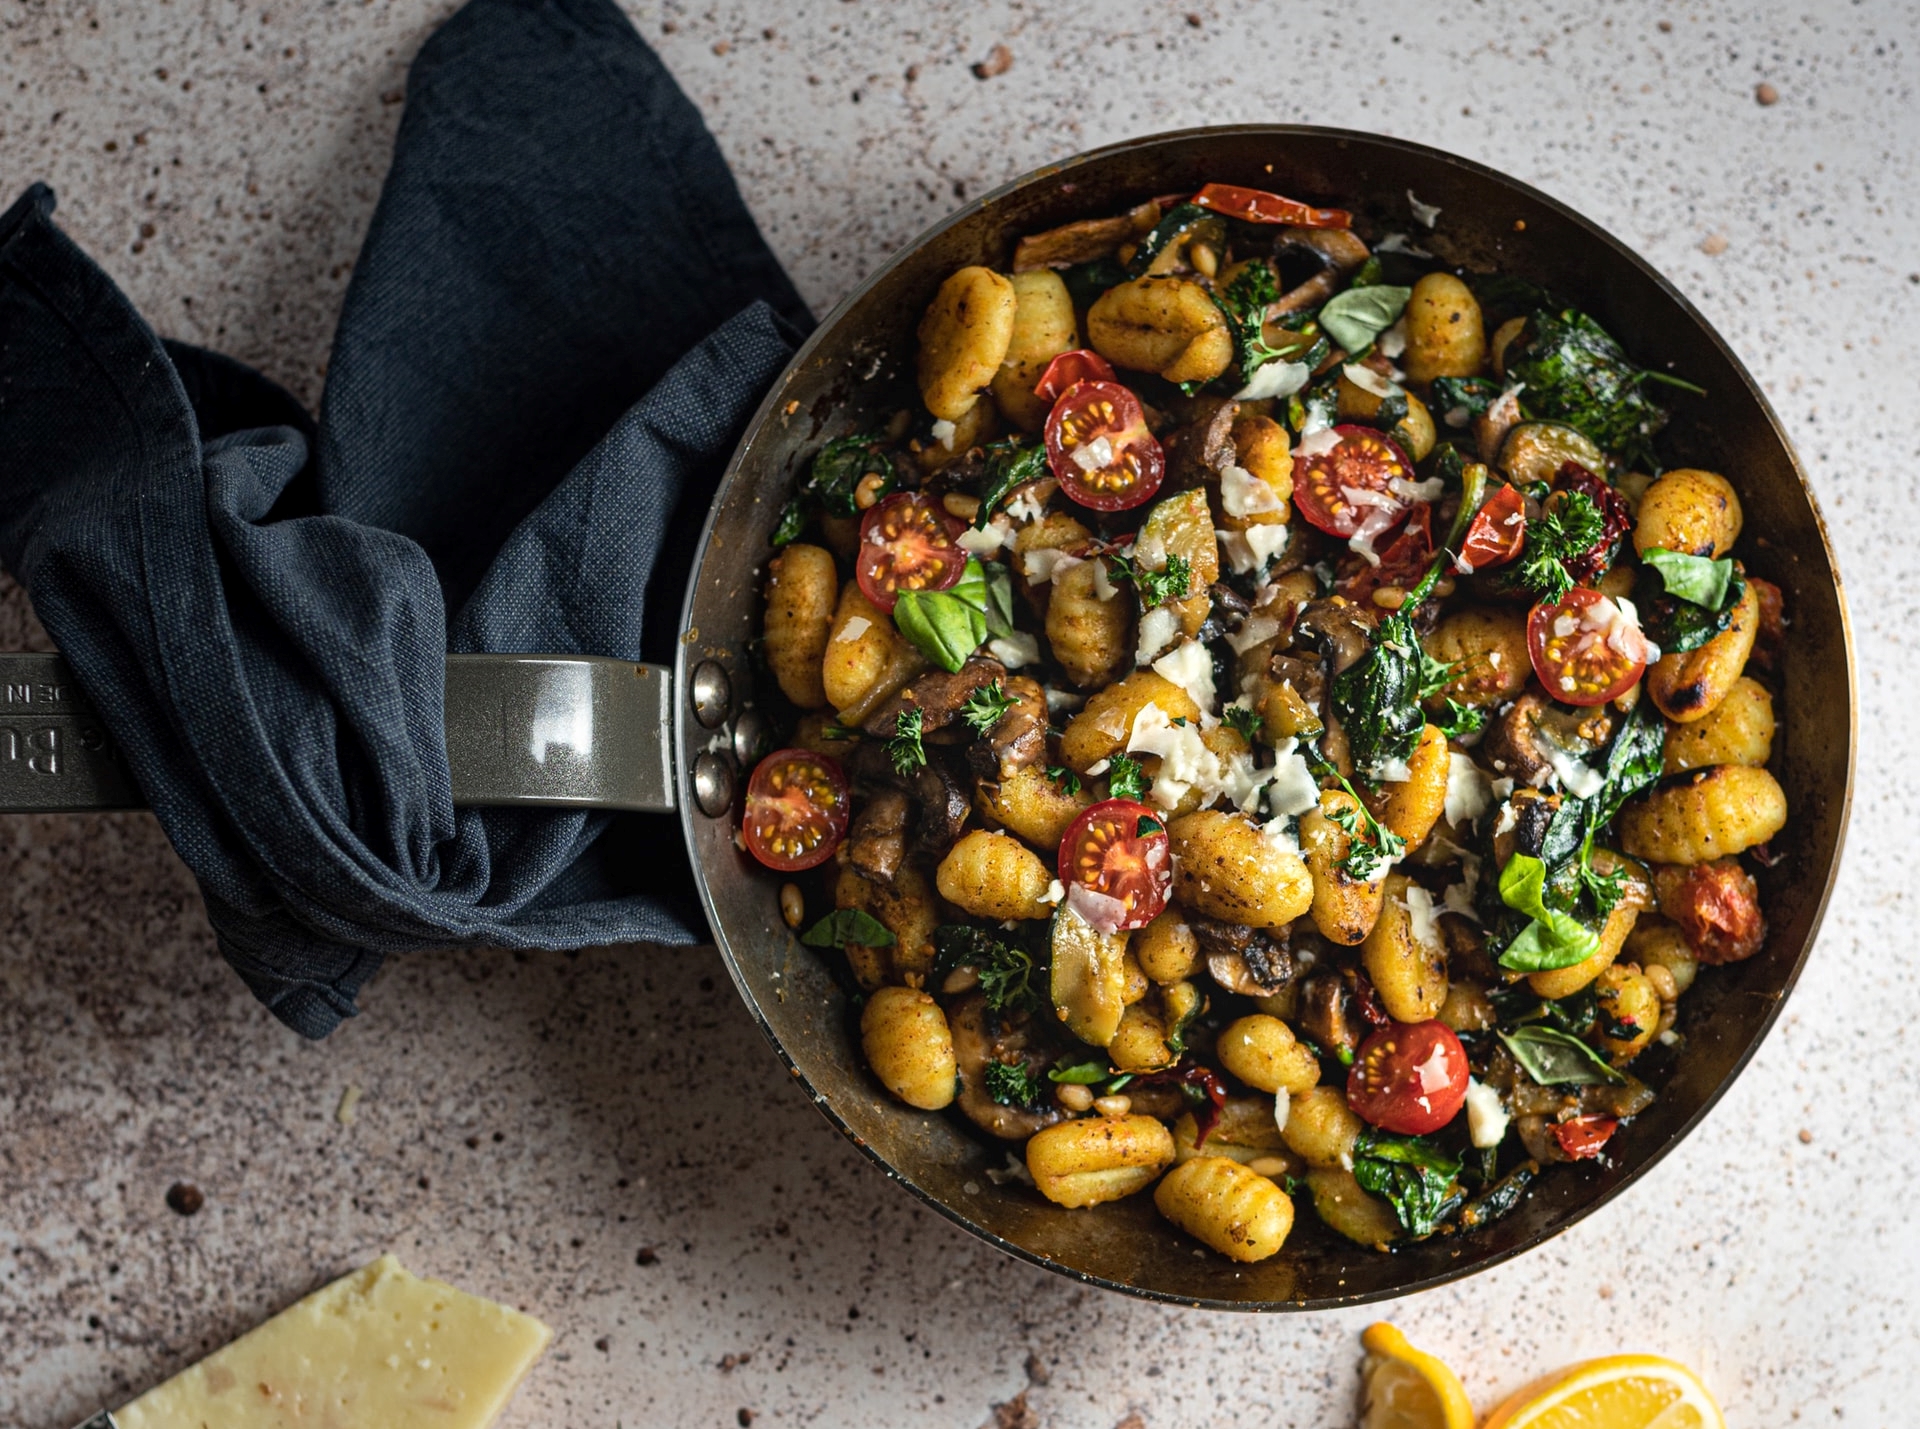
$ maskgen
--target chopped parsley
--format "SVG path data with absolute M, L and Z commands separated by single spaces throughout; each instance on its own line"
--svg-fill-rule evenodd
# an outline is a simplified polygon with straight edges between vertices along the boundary
M 1113 798 L 1139 801 L 1143 799 L 1146 787 L 1143 767 L 1140 763 L 1123 754 L 1117 753 L 1111 757 L 1108 775 L 1109 796 Z
M 1080 778 L 1076 773 L 1064 766 L 1047 766 L 1046 774 L 1069 797 L 1079 795 L 1082 785 Z
M 1446 700 L 1444 709 L 1431 715 L 1431 721 L 1450 739 L 1462 738 L 1484 728 L 1487 717 L 1487 708 L 1466 705 L 1450 697 Z
M 1251 744 L 1264 726 L 1261 712 L 1248 706 L 1235 703 L 1227 705 L 1222 712 L 1223 721 L 1238 732 Z
M 887 741 L 887 753 L 896 773 L 903 776 L 926 764 L 926 757 L 922 743 L 924 713 L 918 707 L 900 711 L 896 717 L 894 736 Z
M 1005 693 L 1000 682 L 996 680 L 974 692 L 962 706 L 960 712 L 961 718 L 980 735 L 987 735 L 1018 702 Z
M 1040 994 L 1033 985 L 1034 959 L 1030 952 L 987 931 L 967 925 L 952 924 L 935 929 L 936 972 L 943 974 L 963 965 L 975 968 L 988 1009 L 998 1012 L 1013 1006 L 1030 1009 L 1038 1006 Z
M 1157 570 L 1142 567 L 1117 550 L 1110 550 L 1104 553 L 1114 580 L 1134 585 L 1144 609 L 1149 609 L 1172 600 L 1182 599 L 1190 593 L 1193 576 L 1191 564 L 1185 557 L 1175 553 L 1169 553 L 1164 568 Z
M 1010 1107 L 1031 1108 L 1039 1102 L 1043 1091 L 1040 1081 L 1024 1063 L 1010 1063 L 994 1060 L 987 1063 L 985 1070 L 985 1086 L 989 1097 L 996 1103 Z
M 1581 491 L 1566 491 L 1538 517 L 1527 523 L 1522 554 L 1513 568 L 1512 580 L 1543 603 L 1552 604 L 1563 599 L 1575 583 L 1566 564 L 1591 551 L 1605 536 L 1605 518 L 1591 497 Z

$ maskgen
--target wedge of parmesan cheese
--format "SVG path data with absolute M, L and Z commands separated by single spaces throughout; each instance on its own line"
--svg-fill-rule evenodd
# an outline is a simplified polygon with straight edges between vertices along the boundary
M 391 1255 L 316 1291 L 243 1337 L 115 1412 L 120 1429 L 424 1429 L 483 1429 L 494 1421 L 552 1337 L 548 1327 L 528 1315 L 407 1272 Z

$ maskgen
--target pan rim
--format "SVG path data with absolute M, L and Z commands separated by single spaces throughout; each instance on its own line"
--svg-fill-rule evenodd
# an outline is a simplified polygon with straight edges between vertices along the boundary
M 847 313 L 910 257 L 958 223 L 1025 187 L 1125 153 L 1176 143 L 1231 138 L 1335 140 L 1389 150 L 1474 174 L 1547 209 L 1632 264 L 1716 347 L 1761 412 L 1793 472 L 1811 513 L 1836 601 L 1844 656 L 1847 746 L 1834 841 L 1805 937 L 1757 1029 L 1726 1075 L 1669 1137 L 1597 1195 L 1542 1232 L 1458 1266 L 1390 1287 L 1347 1295 L 1261 1301 L 1183 1296 L 1077 1269 L 1018 1244 L 983 1226 L 893 1167 L 847 1122 L 797 1065 L 762 1010 L 727 940 L 709 881 L 695 859 L 697 893 L 730 977 L 756 1024 L 819 1111 L 875 1165 L 952 1223 L 1015 1258 L 1076 1281 L 1152 1302 L 1242 1313 L 1285 1313 L 1331 1309 L 1398 1299 L 1480 1274 L 1550 1242 L 1640 1182 L 1714 1110 L 1769 1038 L 1818 941 L 1845 852 L 1859 758 L 1856 650 L 1845 588 L 1825 517 L 1797 451 L 1764 392 L 1726 340 L 1681 291 L 1638 252 L 1568 204 L 1490 166 L 1413 140 L 1331 126 L 1248 123 L 1157 132 L 1111 143 L 1020 174 L 929 225 L 896 250 L 838 301 L 795 353 L 747 424 L 716 490 L 705 521 L 682 608 L 675 662 L 676 689 L 685 689 L 695 602 L 718 515 L 756 439 L 782 407 L 788 382 L 811 360 Z M 676 768 L 687 770 L 698 738 L 686 699 L 678 699 L 673 713 Z M 680 818 L 690 857 L 697 845 L 692 801 L 681 799 Z

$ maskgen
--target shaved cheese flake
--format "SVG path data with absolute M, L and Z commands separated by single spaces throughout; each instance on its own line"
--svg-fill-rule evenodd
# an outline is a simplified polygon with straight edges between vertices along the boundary
M 1252 647 L 1277 637 L 1280 630 L 1280 622 L 1276 618 L 1255 613 L 1246 618 L 1237 630 L 1228 634 L 1224 639 L 1235 654 L 1243 654 Z
M 1337 431 L 1330 427 L 1325 427 L 1303 435 L 1295 450 L 1295 458 L 1311 458 L 1327 454 L 1339 446 L 1342 440 Z
M 954 540 L 962 549 L 977 557 L 985 557 L 1013 545 L 1015 534 L 1012 523 L 1003 515 L 996 514 L 984 529 L 967 528 Z
M 1280 511 L 1282 502 L 1271 486 L 1239 465 L 1229 464 L 1221 470 L 1221 505 L 1227 515 L 1242 519 L 1255 514 Z
M 1494 831 L 1496 837 L 1511 831 L 1517 824 L 1518 818 L 1518 811 L 1515 805 L 1509 801 L 1502 805 L 1495 824 Z
M 1107 773 L 1111 763 L 1110 759 L 1103 758 L 1090 765 L 1083 772 L 1092 778 Z
M 1043 694 L 1049 715 L 1078 711 L 1085 704 L 1085 696 L 1078 692 L 1043 686 Z
M 1391 325 L 1380 333 L 1376 339 L 1377 350 L 1384 356 L 1390 359 L 1397 359 L 1404 354 L 1407 342 L 1406 318 L 1404 313 Z
M 1434 257 L 1431 253 L 1413 244 L 1405 233 L 1395 232 L 1386 235 L 1373 249 L 1378 253 L 1398 253 L 1413 257 L 1425 259 Z
M 1259 367 L 1246 385 L 1234 395 L 1235 400 L 1244 401 L 1265 400 L 1292 395 L 1302 389 L 1311 377 L 1311 370 L 1306 364 L 1272 360 Z
M 859 640 L 872 626 L 872 622 L 864 616 L 852 615 L 834 637 L 835 643 Z
M 931 431 L 932 435 L 945 449 L 950 450 L 957 432 L 956 424 L 952 420 L 938 419 L 932 424 Z
M 1012 636 L 994 638 L 987 643 L 988 652 L 1009 669 L 1018 669 L 1040 662 L 1041 656 L 1038 640 L 1034 634 L 1017 630 Z
M 1110 439 L 1102 434 L 1091 441 L 1075 447 L 1069 453 L 1071 460 L 1084 472 L 1092 472 L 1106 469 L 1114 464 L 1115 456 Z
M 1123 900 L 1076 883 L 1065 894 L 1065 905 L 1085 922 L 1102 933 L 1113 934 L 1118 932 L 1127 916 L 1128 908 Z
M 1318 807 L 1320 800 L 1319 786 L 1305 758 L 1299 754 L 1297 740 L 1288 737 L 1276 749 L 1277 761 L 1273 771 L 1274 777 L 1268 788 L 1267 801 L 1269 813 L 1282 816 L 1299 815 Z
M 1259 830 L 1263 841 L 1277 852 L 1299 857 L 1301 852 L 1294 829 L 1295 820 L 1287 816 L 1279 816 L 1261 824 Z
M 1393 383 L 1371 368 L 1359 363 L 1347 363 L 1342 368 L 1342 375 L 1355 386 L 1374 396 L 1385 399 L 1398 395 L 1399 390 Z
M 1021 488 L 1017 495 L 1005 504 L 1002 511 L 1014 522 L 1024 525 L 1041 520 L 1045 514 L 1045 504 L 1036 489 L 1037 483 L 1031 483 Z
M 1494 1088 L 1470 1078 L 1465 1097 L 1465 1103 L 1470 1139 L 1474 1147 L 1482 1149 L 1498 1146 L 1505 1137 L 1510 1121 L 1510 1116 L 1498 1091 Z
M 1415 941 L 1424 947 L 1439 947 L 1441 940 L 1437 914 L 1431 893 L 1420 885 L 1410 883 L 1407 888 L 1405 905 L 1409 916 L 1410 930 Z
M 1168 607 L 1160 606 L 1146 612 L 1140 620 L 1135 665 L 1150 665 L 1175 639 L 1179 628 L 1176 614 Z
M 1109 563 L 1104 560 L 1095 561 L 1093 582 L 1096 598 L 1103 602 L 1112 600 L 1118 593 L 1118 587 L 1112 582 L 1109 570 Z
M 1155 672 L 1186 691 L 1207 718 L 1211 719 L 1216 697 L 1212 660 L 1204 644 L 1189 639 L 1169 653 L 1154 661 L 1152 667 Z
M 1037 900 L 1041 904 L 1058 905 L 1066 895 L 1066 891 L 1059 878 L 1054 878 L 1050 883 L 1047 893 Z
M 1449 751 L 1449 765 L 1444 807 L 1444 815 L 1447 822 L 1456 828 L 1478 821 L 1492 805 L 1492 782 L 1469 755 L 1456 751 Z
M 1082 558 L 1057 549 L 1044 548 L 1028 551 L 1021 556 L 1022 572 L 1031 584 L 1044 584 L 1051 582 L 1060 572 L 1082 563 Z
M 1409 502 L 1418 501 L 1429 502 L 1438 501 L 1444 490 L 1444 483 L 1438 476 L 1421 481 L 1414 481 L 1399 477 L 1391 477 L 1387 486 L 1391 493 Z
M 1543 731 L 1536 726 L 1535 743 L 1544 755 L 1565 790 L 1579 798 L 1588 799 L 1597 794 L 1605 783 L 1604 773 L 1589 766 L 1560 745 Z
M 1274 1115 L 1276 1128 L 1283 1133 L 1290 1118 L 1290 1094 L 1284 1086 L 1275 1092 Z
M 1157 703 L 1149 702 L 1136 715 L 1126 752 L 1156 755 L 1161 762 L 1147 797 L 1158 806 L 1169 809 L 1177 805 L 1190 789 L 1200 788 L 1204 804 L 1216 800 L 1225 783 L 1218 759 L 1200 738 L 1198 727 L 1190 723 L 1175 726 Z
M 1434 229 L 1442 208 L 1420 201 L 1410 188 L 1407 193 L 1410 209 L 1415 219 L 1429 229 Z

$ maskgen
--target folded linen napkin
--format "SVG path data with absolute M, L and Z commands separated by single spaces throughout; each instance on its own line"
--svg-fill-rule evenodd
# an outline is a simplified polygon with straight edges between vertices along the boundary
M 749 415 L 812 319 L 761 238 L 697 112 L 611 0 L 473 0 L 429 38 L 413 64 L 392 166 L 342 307 L 318 422 L 268 379 L 225 356 L 159 338 L 100 269 L 52 224 L 53 193 L 36 184 L 0 219 L 0 553 L 103 717 L 174 846 L 199 880 L 222 953 L 275 1015 L 310 1038 L 331 1032 L 386 954 L 453 942 L 550 949 L 629 941 L 694 942 L 707 936 L 673 817 L 452 807 L 443 729 L 443 668 L 447 651 L 582 653 L 669 663 L 688 568 L 717 478 Z

